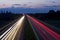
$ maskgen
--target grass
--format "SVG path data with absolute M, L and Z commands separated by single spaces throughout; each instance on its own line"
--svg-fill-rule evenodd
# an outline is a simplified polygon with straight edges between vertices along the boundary
M 60 20 L 46 20 L 45 22 L 58 28 L 60 28 Z

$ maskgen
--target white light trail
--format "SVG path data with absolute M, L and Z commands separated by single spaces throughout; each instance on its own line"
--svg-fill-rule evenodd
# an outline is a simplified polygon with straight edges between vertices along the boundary
M 0 39 L 3 40 L 14 40 L 15 37 L 19 29 L 20 31 L 22 24 L 24 20 L 24 17 L 26 16 L 24 16 L 20 19 L 13 25 L 4 33 L 0 36 Z

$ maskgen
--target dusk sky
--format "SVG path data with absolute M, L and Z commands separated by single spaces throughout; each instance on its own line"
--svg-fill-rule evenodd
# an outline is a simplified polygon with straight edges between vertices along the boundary
M 47 8 L 45 7 L 49 8 L 50 8 L 50 7 L 54 9 L 53 7 L 57 8 L 56 9 L 56 10 L 60 10 L 60 0 L 0 0 L 0 8 L 11 8 L 12 7 L 19 8 L 23 7 L 22 8 Z M 40 9 L 40 10 L 41 10 L 42 9 Z

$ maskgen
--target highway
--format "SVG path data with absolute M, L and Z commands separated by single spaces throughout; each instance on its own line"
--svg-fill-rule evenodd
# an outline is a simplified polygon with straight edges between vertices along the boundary
M 54 28 L 55 27 L 51 27 L 48 25 L 47 27 L 47 24 L 43 22 L 38 20 L 35 18 L 28 15 L 23 15 L 23 16 L 16 20 L 16 21 L 9 24 L 8 25 L 9 27 L 5 30 L 6 29 L 2 29 L 3 31 L 4 32 L 0 33 L 0 40 L 60 40 L 60 35 L 51 29 L 59 30 L 58 31 L 59 33 L 60 29 Z M 5 26 L 4 28 L 6 28 Z M 12 24 L 13 24 L 13 25 L 12 26 Z M 1 29 L 0 28 L 0 30 L 1 30 Z
M 28 15 L 27 16 L 31 24 L 35 30 L 35 34 L 38 36 L 36 37 L 40 39 L 37 40 L 60 40 L 60 35 L 56 33 L 43 24 L 37 20 L 32 17 Z M 43 38 L 40 38 L 41 37 Z
M 25 21 L 24 25 L 23 34 L 22 33 L 23 36 L 21 40 L 37 40 L 37 39 L 32 28 L 32 26 L 29 22 L 26 16 L 25 17 Z
M 16 23 L 16 20 L 17 22 L 20 18 L 21 17 L 18 18 L 14 20 L 13 20 L 4 26 L 0 28 L 0 35 L 1 35 L 8 29 L 15 23 Z M 4 24 L 3 23 L 3 25 L 4 25 Z
M 18 21 L 11 26 L 8 30 L 3 33 L 0 37 L 1 40 L 14 40 L 15 37 L 19 29 L 21 29 L 23 21 L 24 21 L 24 16 L 22 16 Z

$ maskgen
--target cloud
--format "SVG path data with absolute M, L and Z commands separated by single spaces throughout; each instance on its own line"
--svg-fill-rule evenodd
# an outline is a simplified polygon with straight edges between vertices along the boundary
M 11 7 L 13 5 L 7 4 L 0 4 L 0 8 L 4 8 Z
M 21 4 L 12 4 L 15 6 L 21 6 Z
M 60 7 L 60 5 L 50 5 L 48 6 L 43 6 L 46 7 Z
M 28 2 L 30 4 L 33 2 Z
M 21 7 L 21 4 L 12 4 L 11 8 L 12 7 L 15 7 L 13 8 L 17 7 Z
M 56 1 L 51 1 L 52 3 L 56 3 Z
M 23 4 L 23 6 L 27 6 L 29 4 Z

